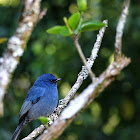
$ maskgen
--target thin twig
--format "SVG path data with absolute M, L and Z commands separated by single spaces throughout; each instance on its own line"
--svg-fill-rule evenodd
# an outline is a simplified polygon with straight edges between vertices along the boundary
M 74 35 L 73 38 L 75 46 L 80 56 L 83 63 L 88 71 L 90 77 L 93 82 L 95 81 L 95 75 L 92 71 L 91 68 L 88 67 L 85 56 L 84 55 L 80 45 L 78 41 L 77 35 Z
M 45 8 L 40 12 L 39 17 L 40 20 L 45 16 L 47 12 L 47 8 Z
M 123 5 L 123 9 L 120 17 L 119 20 L 116 30 L 115 46 L 115 53 L 114 58 L 117 59 L 117 56 L 121 55 L 122 51 L 121 53 L 122 45 L 122 39 L 123 31 L 126 20 L 126 18 L 128 14 L 129 4 L 130 6 L 130 0 L 125 0 Z

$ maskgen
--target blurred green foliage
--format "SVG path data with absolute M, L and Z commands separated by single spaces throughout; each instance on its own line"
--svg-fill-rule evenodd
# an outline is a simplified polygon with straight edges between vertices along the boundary
M 123 41 L 123 52 L 126 56 L 131 57 L 132 63 L 124 70 L 120 74 L 114 82 L 106 89 L 96 99 L 86 110 L 76 117 L 76 118 L 72 123 L 58 139 L 63 140 L 113 140 L 140 140 L 140 85 L 139 87 L 140 79 L 140 64 L 139 66 L 140 58 L 140 39 L 139 35 L 140 29 L 140 1 L 136 0 L 132 0 L 131 5 L 124 32 Z M 65 16 L 69 17 L 71 13 L 75 12 L 77 8 L 76 5 L 76 1 L 72 0 L 58 0 L 60 1 L 52 0 L 50 1 L 42 0 L 41 5 L 48 8 L 47 15 L 37 24 L 27 45 L 27 48 L 15 72 L 7 94 L 5 96 L 4 101 L 5 107 L 4 112 L 4 116 L 0 118 L 0 140 L 9 140 L 17 125 L 18 121 L 18 114 L 26 94 L 33 83 L 38 76 L 46 72 L 52 73 L 63 79 L 58 85 L 60 98 L 63 98 L 67 93 L 75 81 L 78 73 L 81 69 L 82 63 L 74 46 L 71 38 L 67 38 L 56 35 L 48 35 L 45 30 L 55 25 L 64 25 L 62 18 Z M 109 25 L 104 36 L 101 48 L 92 70 L 98 75 L 105 69 L 112 60 L 112 56 L 114 49 L 115 32 L 117 23 L 121 12 L 122 4 L 123 0 L 88 0 L 86 15 L 86 20 L 89 19 L 101 21 L 104 19 L 109 19 Z M 16 0 L 0 0 L 0 38 L 9 38 L 14 32 L 16 28 L 20 14 L 21 6 L 22 8 L 20 1 Z M 96 38 L 97 31 L 95 32 L 86 32 L 81 35 L 80 43 L 86 57 L 89 57 L 91 50 Z M 35 127 L 39 126 L 40 121 L 36 120 L 27 125 L 20 135 L 20 139 L 30 133 Z M 79 93 L 91 82 L 89 77 L 83 84 L 77 93 Z M 0 51 L 1 56 L 7 44 L 7 42 L 1 44 Z

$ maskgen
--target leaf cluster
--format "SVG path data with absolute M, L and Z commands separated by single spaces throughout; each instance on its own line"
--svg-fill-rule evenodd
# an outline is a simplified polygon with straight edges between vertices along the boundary
M 87 8 L 87 0 L 77 0 L 77 3 L 79 11 L 76 12 L 71 15 L 68 19 L 68 21 L 66 17 L 63 18 L 65 23 L 65 25 L 57 25 L 51 28 L 47 29 L 47 33 L 52 34 L 58 34 L 62 36 L 71 36 L 80 34 L 82 32 L 97 30 L 98 30 L 106 25 L 104 24 L 106 23 L 100 22 L 99 22 L 91 20 L 84 22 L 83 23 L 84 12 Z

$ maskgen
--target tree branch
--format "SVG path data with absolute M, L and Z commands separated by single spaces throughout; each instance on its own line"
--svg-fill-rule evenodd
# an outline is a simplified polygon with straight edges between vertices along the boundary
M 49 140 L 53 138 L 57 138 L 58 136 L 62 134 L 62 133 L 65 129 L 77 115 L 82 109 L 84 109 L 95 99 L 96 95 L 97 95 L 107 87 L 111 82 L 115 80 L 115 77 L 119 74 L 121 70 L 127 66 L 130 62 L 130 59 L 122 55 L 118 55 L 120 52 L 121 54 L 121 43 L 124 25 L 124 17 L 123 20 L 120 20 L 118 26 L 122 26 L 121 27 L 116 27 L 118 28 L 116 35 L 116 41 L 120 42 L 117 46 L 115 42 L 115 55 L 117 55 L 117 59 L 114 59 L 114 63 L 113 61 L 108 67 L 99 77 L 96 81 L 95 83 L 91 83 L 80 95 L 71 100 L 69 104 L 63 111 L 57 120 L 38 138 L 38 140 L 45 140 L 45 139 Z M 79 78 L 79 75 L 81 77 L 78 83 L 78 79 L 77 80 L 75 84 L 72 88 L 73 90 L 71 90 L 65 98 L 59 103 L 58 110 L 55 111 L 58 113 L 58 114 L 56 118 L 57 118 L 61 111 L 67 104 L 71 98 L 72 97 L 76 94 L 75 93 L 82 83 L 85 78 L 87 78 L 88 74 L 88 72 L 84 65 L 84 67 L 82 69 L 83 72 L 81 76 L 79 72 L 78 78 Z M 126 5 L 125 6 L 125 7 L 127 10 L 129 5 L 128 2 L 130 0 L 125 0 Z M 99 41 L 101 44 L 101 42 L 98 38 L 100 35 L 97 37 L 97 43 Z M 29 140 L 33 138 L 27 137 L 28 140 Z M 118 32 L 121 31 L 120 36 L 118 34 L 120 33 Z M 120 31 L 119 29 L 119 28 L 122 29 Z M 119 51 L 116 50 L 120 49 L 119 50 Z M 53 116 L 51 119 L 52 120 Z M 75 89 L 74 87 L 75 85 Z M 69 94 L 70 92 L 70 96 Z M 60 108 L 60 112 L 59 110 Z
M 95 98 L 98 94 L 106 88 L 115 78 L 120 72 L 123 68 L 124 68 L 130 63 L 130 59 L 129 59 L 125 57 L 119 57 L 121 58 L 116 61 L 115 61 L 101 74 L 96 82 L 91 84 L 78 96 L 72 100 L 71 100 L 69 104 L 63 111 L 57 120 L 49 127 L 48 128 L 37 140 L 49 140 L 53 138 L 56 138 L 62 134 L 62 133 L 65 129 L 77 115 L 83 108 L 85 109 Z
M 8 40 L 8 44 L 1 58 L 0 59 L 0 116 L 3 115 L 3 101 L 4 95 L 9 84 L 13 73 L 15 70 L 19 62 L 20 58 L 23 54 L 24 50 L 26 47 L 26 45 L 31 34 L 35 25 L 36 25 L 40 11 L 40 0 L 24 0 L 23 3 L 23 7 L 22 14 L 20 17 L 20 19 L 16 30 L 13 36 Z
M 75 94 L 82 84 L 84 80 L 88 77 L 88 72 L 85 66 L 82 66 L 82 69 L 78 75 L 78 77 L 75 83 L 65 98 L 59 101 L 59 104 L 54 113 L 51 114 L 48 119 L 49 119 L 49 125 L 50 125 L 57 119 L 60 114 L 62 110 L 62 109 L 66 107 L 68 103 Z M 107 26 L 99 30 L 99 35 L 98 33 L 97 38 L 91 53 L 90 58 L 88 58 L 86 63 L 87 63 L 89 68 L 91 68 L 92 67 L 97 56 L 97 54 L 99 50 L 102 40 L 105 30 Z M 34 130 L 33 131 L 33 132 L 28 135 L 28 136 L 21 140 L 31 140 L 35 137 L 36 137 L 41 133 L 42 133 L 45 128 L 44 125 L 40 125 L 39 127 Z M 102 21 L 107 25 L 107 20 Z
M 128 11 L 130 3 L 130 0 L 125 0 L 123 5 L 123 9 L 120 17 L 119 20 L 116 30 L 116 34 L 115 45 L 115 53 L 114 58 L 117 59 L 117 56 L 121 55 L 122 51 L 121 53 L 122 45 L 122 39 L 123 31 L 126 20 L 127 14 L 128 16 Z
M 45 139 L 49 140 L 53 138 L 56 138 L 62 134 L 65 129 L 77 115 L 84 107 L 84 109 L 95 99 L 96 95 L 97 95 L 107 87 L 111 82 L 115 80 L 115 77 L 119 74 L 121 70 L 127 66 L 130 62 L 130 59 L 122 55 L 118 55 L 116 51 L 116 49 L 120 48 L 121 44 L 122 37 L 124 26 L 124 18 L 123 20 L 119 20 L 119 24 L 118 24 L 117 28 L 120 29 L 118 26 L 121 25 L 119 26 L 123 25 L 122 29 L 121 27 L 121 36 L 118 35 L 120 30 L 116 33 L 116 36 L 120 36 L 118 38 L 116 37 L 116 41 L 120 42 L 119 43 L 118 47 L 117 44 L 115 47 L 115 52 L 117 56 L 117 60 L 116 58 L 113 63 L 109 65 L 107 69 L 100 75 L 96 82 L 89 85 L 81 94 L 71 101 L 70 101 L 69 105 L 65 108 L 57 120 L 37 139 L 40 140 L 45 140 Z M 128 5 L 128 0 L 125 0 L 124 5 L 125 3 L 125 7 L 128 11 L 129 3 Z M 125 19 L 126 21 L 126 16 Z M 116 42 L 114 43 L 116 44 Z M 122 15 L 121 16 L 122 18 Z

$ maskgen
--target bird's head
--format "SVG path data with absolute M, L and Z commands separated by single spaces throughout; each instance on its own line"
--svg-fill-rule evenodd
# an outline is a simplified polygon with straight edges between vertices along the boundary
M 37 78 L 37 79 L 34 84 L 34 85 L 38 85 L 45 84 L 50 86 L 51 85 L 57 85 L 57 81 L 60 81 L 61 79 L 62 78 L 57 78 L 52 74 L 48 73 L 44 73 L 46 74 L 43 74 Z

